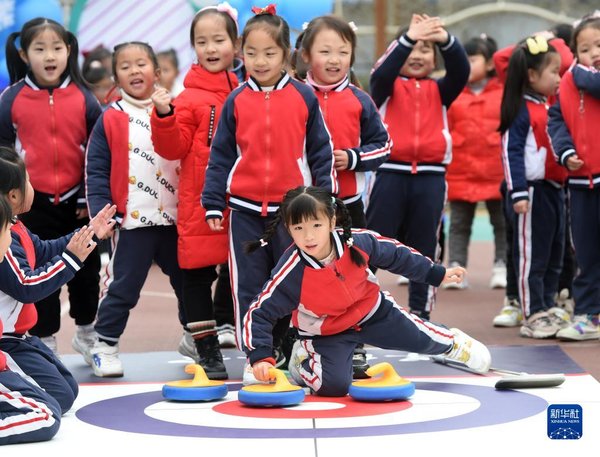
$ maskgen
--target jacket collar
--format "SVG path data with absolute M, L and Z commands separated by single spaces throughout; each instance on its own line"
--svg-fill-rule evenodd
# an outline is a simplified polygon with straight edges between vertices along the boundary
M 273 90 L 278 90 L 284 87 L 290 82 L 291 78 L 287 73 L 283 73 L 280 79 L 274 84 Z M 254 91 L 260 92 L 264 91 L 260 84 L 251 75 L 247 81 L 247 85 Z
M 524 99 L 533 102 L 533 103 L 542 104 L 546 103 L 547 99 L 547 98 L 537 93 L 531 91 L 527 91 L 524 95 Z
M 312 73 L 310 70 L 307 74 L 307 82 L 314 90 L 322 92 L 340 92 L 349 86 L 350 82 L 349 81 L 348 74 L 340 81 L 334 84 L 330 85 L 324 85 L 316 83 L 313 78 Z
M 184 78 L 184 88 L 194 88 L 206 90 L 212 92 L 220 92 L 228 94 L 238 86 L 238 80 L 235 74 L 226 70 L 216 73 L 210 72 L 200 65 L 194 63 Z
M 34 90 L 45 90 L 62 89 L 67 87 L 71 81 L 71 77 L 67 74 L 62 76 L 58 86 L 54 87 L 46 87 L 39 85 L 35 79 L 34 75 L 30 72 L 28 72 L 25 77 L 25 83 Z
M 297 250 L 301 258 L 306 264 L 315 269 L 322 269 L 326 267 L 322 263 L 314 257 L 306 253 L 297 246 Z M 344 246 L 340 235 L 336 229 L 331 234 L 331 238 L 334 251 L 335 249 L 336 259 L 340 259 L 344 252 Z

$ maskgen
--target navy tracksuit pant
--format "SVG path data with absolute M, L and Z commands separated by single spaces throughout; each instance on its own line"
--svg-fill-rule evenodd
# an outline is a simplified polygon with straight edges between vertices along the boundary
M 575 315 L 600 314 L 600 188 L 589 189 L 569 188 L 571 227 L 571 231 L 575 252 L 575 256 L 579 270 L 573 281 L 572 293 L 575 303 Z
M 437 263 L 439 255 L 438 239 L 442 215 L 446 199 L 446 187 L 445 174 L 407 174 L 381 171 L 377 172 L 367 209 L 367 227 L 387 237 L 394 238 L 418 251 Z M 411 311 L 427 319 L 435 303 L 435 288 L 426 284 L 411 281 L 409 285 L 409 300 L 408 305 Z
M 512 210 L 513 244 L 513 255 L 520 301 L 524 315 L 528 317 L 533 314 L 553 307 L 558 286 L 558 282 L 562 267 L 565 238 L 565 196 L 562 188 L 558 188 L 546 181 L 533 181 L 528 184 L 529 200 L 529 212 L 517 215 L 512 208 L 512 201 L 507 201 L 507 212 Z
M 358 329 L 351 328 L 339 334 L 306 338 L 301 336 L 302 346 L 308 353 L 308 358 L 303 361 L 299 371 L 307 386 L 311 388 L 317 395 L 337 397 L 346 395 L 353 380 L 352 358 L 354 349 L 357 344 L 369 344 L 381 348 L 426 354 L 442 354 L 449 350 L 453 342 L 452 333 L 444 327 L 420 319 L 398 306 L 390 295 L 386 294 L 379 307 L 373 314 L 358 325 Z
M 18 374 L 8 369 L 0 372 L 0 445 L 46 441 L 51 439 L 59 430 L 61 419 L 61 410 L 56 400 L 42 389 L 26 380 Z
M 230 237 L 229 264 L 235 316 L 236 340 L 238 348 L 242 348 L 241 331 L 243 320 L 251 304 L 261 291 L 270 277 L 272 270 L 276 265 L 283 253 L 293 242 L 282 222 L 280 222 L 276 232 L 267 245 L 256 250 L 249 254 L 244 251 L 244 243 L 248 241 L 255 241 L 260 239 L 273 219 L 273 216 L 263 217 L 259 215 L 236 210 L 232 210 L 230 217 Z M 290 317 L 279 321 L 273 329 L 273 344 L 275 348 L 281 345 L 283 337 L 289 326 Z
M 15 337 L 4 335 L 0 340 L 0 350 L 7 354 L 7 367 L 42 389 L 49 395 L 56 400 L 60 408 L 59 415 L 66 413 L 72 406 L 78 394 L 78 385 L 71 373 L 56 356 L 37 336 L 25 336 Z
M 115 231 L 112 240 L 112 255 L 106 270 L 107 277 L 100 301 L 95 329 L 100 338 L 108 342 L 118 343 L 119 338 L 125 330 L 130 310 L 136 306 L 143 286 L 153 262 L 168 276 L 178 301 L 179 320 L 183 327 L 187 323 L 182 305 L 182 273 L 177 261 L 177 230 L 174 225 L 168 226 L 157 226 Z

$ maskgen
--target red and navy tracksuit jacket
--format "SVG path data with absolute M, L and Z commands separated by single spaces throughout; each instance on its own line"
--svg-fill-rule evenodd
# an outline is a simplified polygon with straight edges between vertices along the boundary
M 337 170 L 339 186 L 339 197 L 347 204 L 360 199 L 366 184 L 365 171 L 374 171 L 389 158 L 392 143 L 391 139 L 377 109 L 368 94 L 350 83 L 347 75 L 337 86 L 325 88 L 313 82 L 312 77 L 308 79 L 309 84 L 314 90 L 320 105 L 326 125 L 332 137 L 334 150 L 345 150 L 348 155 L 348 170 Z
M 600 293 L 600 238 L 598 234 L 600 223 L 600 149 L 598 145 L 597 134 L 600 118 L 600 71 L 579 64 L 572 67 L 562 78 L 557 102 L 550 108 L 548 128 L 555 154 L 562 165 L 566 165 L 566 160 L 575 153 L 584 163 L 580 170 L 568 171 L 570 226 L 579 272 L 573 281 L 572 291 L 575 302 L 575 315 L 598 315 L 600 311 L 600 304 L 597 299 Z
M 85 145 L 97 119 L 102 112 L 99 103 L 91 92 L 78 86 L 67 76 L 58 87 L 49 89 L 38 86 L 30 73 L 23 79 L 6 89 L 0 98 L 0 144 L 13 146 L 24 159 L 33 188 L 38 192 L 49 196 L 55 205 L 79 192 L 78 205 L 85 207 L 83 179 Z
M 68 282 L 82 266 L 80 260 L 66 248 L 72 234 L 53 240 L 40 240 L 36 235 L 31 233 L 20 221 L 11 228 L 12 242 L 4 261 L 0 263 L 0 318 L 3 322 L 5 333 L 23 335 L 37 323 L 37 312 L 33 303 L 46 297 Z
M 384 55 L 376 62 L 370 80 L 372 97 L 379 109 L 394 143 L 389 160 L 381 166 L 380 170 L 411 174 L 424 173 L 444 174 L 446 165 L 451 161 L 451 138 L 448 128 L 446 112 L 450 105 L 459 95 L 467 82 L 470 71 L 470 66 L 464 50 L 456 38 L 450 35 L 447 43 L 439 46 L 446 66 L 446 76 L 437 80 L 426 78 L 422 79 L 406 78 L 399 75 L 400 70 L 406 61 L 416 43 L 405 34 L 391 44 Z
M 286 191 L 301 185 L 315 185 L 337 194 L 338 188 L 333 162 L 333 152 L 331 138 L 325 126 L 317 100 L 310 88 L 285 74 L 276 84 L 272 90 L 266 91 L 251 78 L 228 97 L 223 108 L 211 149 L 205 184 L 202 195 L 202 204 L 207 211 L 206 218 L 223 218 L 223 211 L 228 203 L 231 208 L 264 216 L 275 213 Z
M 292 313 L 292 322 L 302 336 L 338 334 L 355 326 L 367 316 L 373 314 L 385 298 L 377 280 L 367 265 L 359 266 L 352 262 L 348 247 L 344 245 L 338 231 L 333 231 L 332 240 L 336 255 L 333 265 L 324 266 L 317 260 L 294 245 L 284 253 L 261 292 L 250 306 L 243 323 L 243 344 L 251 363 L 272 357 L 272 327 L 278 319 Z M 439 285 L 444 278 L 445 268 L 397 241 L 367 230 L 355 229 L 353 233 L 354 245 L 361 253 L 368 264 L 383 268 L 397 274 L 402 274 L 416 281 Z
M 566 177 L 566 170 L 555 161 L 547 133 L 547 113 L 548 107 L 544 98 L 536 94 L 526 94 L 517 116 L 502 138 L 502 158 L 508 192 L 506 213 L 511 216 L 514 233 L 513 246 L 513 255 L 521 304 L 525 316 L 530 316 L 553 307 L 561 270 L 565 236 L 565 201 L 562 187 Z M 526 213 L 516 213 L 513 209 L 514 203 L 527 199 L 529 207 Z

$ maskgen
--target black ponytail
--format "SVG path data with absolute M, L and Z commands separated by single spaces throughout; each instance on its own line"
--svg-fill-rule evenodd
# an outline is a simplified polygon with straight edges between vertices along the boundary
M 318 217 L 320 211 L 325 213 L 331 221 L 335 217 L 343 232 L 341 238 L 343 242 L 349 249 L 352 262 L 360 266 L 366 265 L 366 261 L 358 249 L 353 246 L 354 242 L 351 229 L 352 223 L 350 213 L 342 200 L 334 197 L 325 189 L 318 187 L 299 186 L 286 193 L 280 206 L 273 219 L 262 236 L 260 240 L 246 242 L 244 246 L 247 253 L 252 252 L 260 247 L 266 246 L 275 234 L 281 221 L 287 226 L 298 224 L 305 220 Z
M 502 97 L 500 123 L 498 131 L 505 133 L 510 127 L 517 116 L 520 109 L 524 102 L 523 96 L 530 87 L 528 70 L 533 70 L 541 73 L 549 63 L 549 55 L 556 52 L 555 48 L 547 43 L 547 50 L 533 53 L 528 49 L 527 41 L 536 40 L 530 37 L 517 45 L 513 51 L 509 60 L 505 85 Z
M 6 63 L 10 80 L 10 84 L 13 84 L 24 77 L 27 72 L 27 65 L 22 59 L 16 46 L 16 39 L 20 36 L 20 32 L 13 32 L 8 37 L 6 41 L 5 51 L 6 59 Z

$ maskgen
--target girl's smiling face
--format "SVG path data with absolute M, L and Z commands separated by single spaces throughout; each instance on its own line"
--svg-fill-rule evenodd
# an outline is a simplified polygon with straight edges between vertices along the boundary
M 332 248 L 331 237 L 331 233 L 335 226 L 335 216 L 331 220 L 324 211 L 319 211 L 316 218 L 306 219 L 297 224 L 292 224 L 288 225 L 289 232 L 294 242 L 300 249 L 318 260 L 325 259 L 331 252 Z
M 328 85 L 334 84 L 340 81 L 349 73 L 352 56 L 352 44 L 344 39 L 339 33 L 331 29 L 325 28 L 317 33 L 310 50 L 303 52 L 303 58 L 306 63 L 309 64 L 312 75 L 317 84 Z
M 281 78 L 284 67 L 286 54 L 267 31 L 261 28 L 256 28 L 249 33 L 244 43 L 243 50 L 244 63 L 247 71 L 261 86 L 272 86 Z

